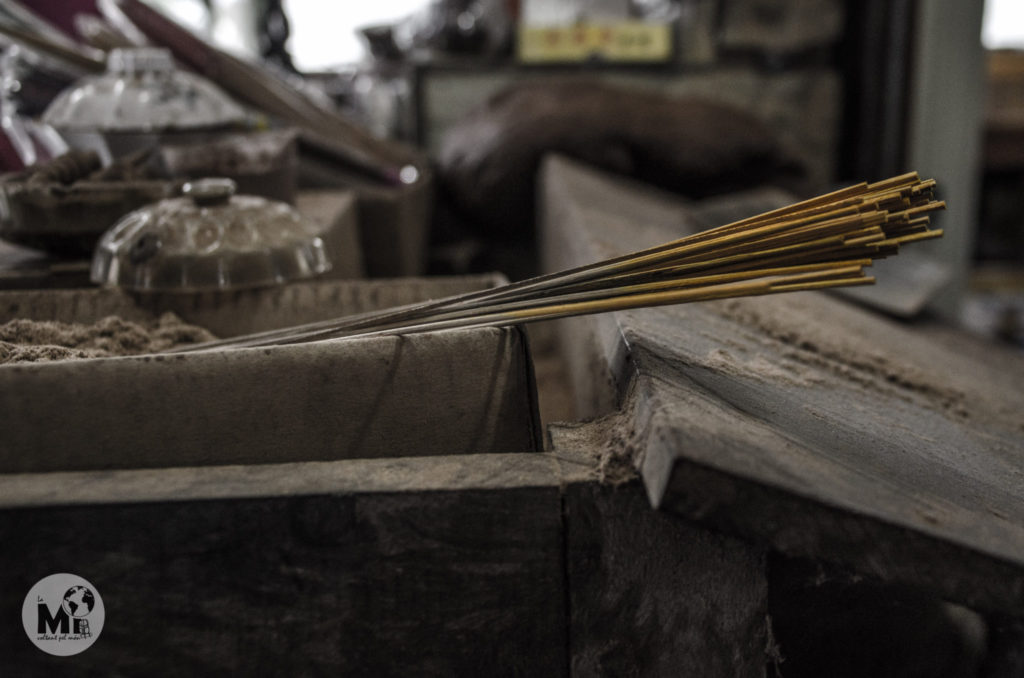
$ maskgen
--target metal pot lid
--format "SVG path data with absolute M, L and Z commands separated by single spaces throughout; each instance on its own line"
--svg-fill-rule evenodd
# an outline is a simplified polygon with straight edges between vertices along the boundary
M 330 270 L 332 263 L 327 244 L 329 225 L 320 225 L 304 218 L 288 204 L 253 196 L 234 196 L 235 184 L 228 178 L 210 178 L 184 184 L 182 197 L 166 199 L 128 214 L 103 235 L 94 253 L 91 274 L 92 282 L 143 291 L 194 291 L 267 286 L 315 276 Z
M 169 50 L 162 48 L 125 48 L 111 50 L 107 60 L 107 72 L 101 75 L 86 77 L 59 95 L 49 106 L 43 115 L 43 120 L 55 128 L 71 131 L 126 132 L 182 131 L 242 124 L 246 118 L 246 112 L 214 84 L 199 76 L 176 68 Z

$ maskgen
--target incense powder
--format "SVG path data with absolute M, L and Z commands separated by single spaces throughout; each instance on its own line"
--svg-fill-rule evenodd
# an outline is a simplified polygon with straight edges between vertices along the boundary
M 125 356 L 159 352 L 173 348 L 214 340 L 215 336 L 206 329 L 186 323 L 173 313 L 166 313 L 150 323 L 131 322 L 116 316 L 109 316 L 89 325 L 84 324 L 16 319 L 0 325 L 0 364 Z

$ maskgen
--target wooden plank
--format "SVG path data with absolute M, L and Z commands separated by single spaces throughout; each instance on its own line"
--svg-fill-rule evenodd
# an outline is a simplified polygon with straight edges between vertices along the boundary
M 581 477 L 546 454 L 517 454 L 245 467 L 0 476 L 0 609 L 17 611 L 33 582 L 57 570 L 79 573 L 94 585 L 105 603 L 106 622 L 99 640 L 86 652 L 71 658 L 53 658 L 32 647 L 12 619 L 0 636 L 5 676 L 128 674 L 162 675 L 269 675 L 438 676 L 469 675 L 522 676 L 563 675 L 567 662 L 560 480 Z
M 665 676 L 698 675 L 710 678 L 764 677 L 767 640 L 767 587 L 764 570 L 764 554 L 759 549 L 651 510 L 639 482 L 617 487 L 591 483 L 570 485 L 564 493 L 570 610 L 569 636 L 573 676 Z
M 1024 615 L 1024 460 L 1022 360 L 990 346 L 972 353 L 954 351 L 907 326 L 899 325 L 817 293 L 737 300 L 614 314 L 616 340 L 630 349 L 626 363 L 636 371 L 635 429 L 644 431 L 642 473 L 653 503 L 700 523 L 727 530 L 792 555 L 830 560 L 886 580 L 925 587 L 935 594 L 982 608 Z M 565 229 L 576 246 L 562 263 L 575 265 L 671 239 L 674 224 L 636 221 L 637 205 L 658 199 L 565 161 L 552 160 L 545 167 L 546 200 L 572 202 L 571 219 L 543 225 L 545 229 Z
M 902 678 L 906 676 L 1020 676 L 1020 671 L 989 672 L 1008 658 L 999 637 L 1010 640 L 996 620 L 986 620 L 968 608 L 943 601 L 918 588 L 885 583 L 814 560 L 791 559 L 771 553 L 768 558 L 769 606 L 773 637 L 778 646 L 780 662 L 776 667 L 788 678 L 861 678 L 868 675 L 878 678 Z
M 424 458 L 399 457 L 321 462 L 274 463 L 238 466 L 182 467 L 162 469 L 61 472 L 38 474 L 0 474 L 0 511 L 55 506 L 81 506 L 116 503 L 126 504 L 183 501 L 221 501 L 266 496 L 415 492 L 425 493 L 455 489 L 489 490 L 553 485 L 587 480 L 593 465 L 583 460 L 538 453 L 516 454 L 491 454 L 447 455 Z
M 579 419 L 595 418 L 618 410 L 632 378 L 632 367 L 627 363 L 628 349 L 620 339 L 615 313 L 553 321 L 572 385 L 576 414 Z M 608 228 L 614 229 L 622 223 L 618 217 L 607 218 L 605 214 L 615 214 L 614 205 L 604 202 L 599 175 L 581 174 L 573 178 L 587 191 L 588 182 L 595 184 L 588 203 L 564 198 L 558 185 L 546 180 L 541 181 L 540 188 L 544 194 L 538 205 L 541 227 L 539 235 L 543 268 L 548 271 L 563 270 L 577 265 L 609 258 L 619 253 L 597 240 L 577 237 L 575 229 L 546 226 L 554 224 L 591 223 L 604 220 Z M 703 223 L 667 198 L 669 194 L 650 188 L 653 195 L 661 195 L 663 200 L 631 201 L 631 229 L 643 230 L 648 223 L 674 223 L 680 232 L 691 232 L 700 228 Z M 622 179 L 626 186 L 641 186 L 628 179 Z M 645 234 L 641 237 L 648 242 L 652 236 Z
M 71 571 L 87 578 L 103 597 L 107 621 L 99 641 L 85 653 L 60 665 L 69 675 L 88 675 L 114 666 L 123 672 L 162 676 L 187 673 L 395 675 L 676 675 L 687 666 L 707 676 L 762 676 L 766 640 L 764 558 L 760 550 L 650 511 L 639 483 L 617 488 L 596 484 L 593 458 L 581 452 L 578 444 L 557 453 L 452 456 L 146 470 L 0 475 L 0 536 L 10 557 L 0 558 L 0 607 L 15 610 L 32 584 L 50 571 Z M 0 638 L 5 667 L 20 675 L 51 675 L 57 661 L 36 650 L 16 632 Z

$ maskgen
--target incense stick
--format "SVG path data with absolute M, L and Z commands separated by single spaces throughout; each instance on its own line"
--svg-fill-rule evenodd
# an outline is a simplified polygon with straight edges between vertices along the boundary
M 822 289 L 874 283 L 863 271 L 873 260 L 896 254 L 902 245 L 942 236 L 942 230 L 929 230 L 930 212 L 945 208 L 945 203 L 933 199 L 935 180 L 921 180 L 915 172 L 870 184 L 862 183 L 640 251 L 498 287 L 407 306 L 201 344 L 178 351 L 267 346 L 359 336 L 378 336 L 465 327 L 500 326 L 587 314 L 728 298 Z

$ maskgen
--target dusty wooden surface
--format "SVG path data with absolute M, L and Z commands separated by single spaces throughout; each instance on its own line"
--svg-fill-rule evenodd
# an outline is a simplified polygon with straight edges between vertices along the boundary
M 1020 357 L 983 345 L 977 352 L 955 351 L 913 326 L 897 324 L 819 293 L 698 304 L 616 314 L 602 325 L 606 364 L 612 373 L 633 374 L 644 480 L 653 503 L 700 523 L 734 533 L 787 554 L 832 560 L 887 581 L 908 583 L 980 608 L 1024 615 L 1024 388 L 1024 365 Z M 546 198 L 566 217 L 543 228 L 565 230 L 560 263 L 568 267 L 668 240 L 685 224 L 685 205 L 666 203 L 652 209 L 653 197 L 561 160 L 545 165 Z
M 633 371 L 626 363 L 628 349 L 619 336 L 617 314 L 603 314 L 554 321 L 560 341 L 561 351 L 567 366 L 575 400 L 575 413 L 581 420 L 608 414 L 618 409 L 633 378 Z M 622 218 L 614 213 L 613 203 L 605 204 L 600 202 L 594 207 L 575 199 L 564 199 L 552 185 L 543 185 L 539 213 L 542 266 L 549 271 L 566 269 L 585 259 L 588 263 L 619 254 L 611 244 L 580 237 L 577 228 L 554 227 L 555 224 L 601 223 L 609 230 L 622 229 Z M 635 200 L 630 203 L 630 235 L 650 224 L 674 224 L 680 231 L 701 228 L 702 222 L 685 211 L 681 205 L 668 200 L 668 194 L 645 186 L 646 194 L 662 196 L 662 200 Z M 619 179 L 624 185 L 640 187 L 640 183 L 627 179 Z M 649 233 L 641 237 L 658 237 Z
M 712 533 L 652 511 L 639 482 L 617 487 L 589 483 L 569 485 L 565 494 L 567 571 L 570 602 L 570 652 L 573 676 L 702 676 L 761 677 L 765 675 L 767 636 L 767 610 L 763 552 L 740 541 Z
M 639 482 L 616 488 L 596 485 L 593 459 L 569 449 L 558 453 L 482 454 L 196 468 L 0 475 L 0 609 L 17 611 L 33 582 L 55 570 L 73 571 L 88 579 L 103 598 L 107 622 L 97 642 L 82 655 L 61 661 L 41 653 L 23 637 L 16 611 L 0 621 L 0 649 L 5 671 L 18 676 L 79 675 L 313 675 L 676 676 L 682 671 L 717 678 L 764 676 L 766 586 L 762 551 L 651 511 Z
M 968 608 L 946 602 L 918 588 L 884 583 L 848 570 L 831 567 L 819 560 L 791 559 L 772 553 L 768 558 L 769 611 L 773 638 L 777 644 L 781 674 L 787 678 L 864 678 L 907 678 L 911 676 L 943 678 L 1009 678 L 1022 672 L 1002 670 L 1013 660 L 999 638 L 1005 633 L 996 619 L 987 620 Z
M 567 654 L 560 481 L 580 477 L 574 466 L 537 453 L 234 467 L 0 476 L 0 610 L 4 610 L 0 647 L 4 676 L 153 675 L 545 676 L 566 674 Z M 71 571 L 87 578 L 103 598 L 107 621 L 97 642 L 82 655 L 60 659 L 43 654 L 24 638 L 17 611 L 33 582 L 54 571 Z

